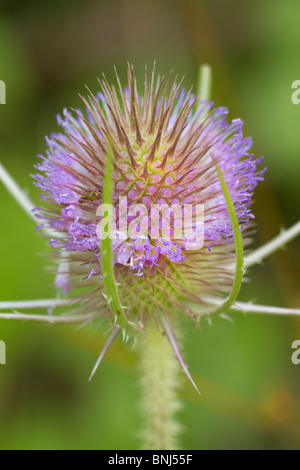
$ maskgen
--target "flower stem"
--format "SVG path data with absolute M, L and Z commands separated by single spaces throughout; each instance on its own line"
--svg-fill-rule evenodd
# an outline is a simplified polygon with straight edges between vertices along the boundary
M 280 307 L 254 304 L 243 302 L 236 302 L 231 308 L 231 310 L 235 310 L 240 311 L 247 313 L 269 314 L 272 315 L 291 315 L 300 316 L 300 309 L 296 309 Z
M 199 71 L 198 86 L 198 90 L 199 101 L 206 101 L 210 100 L 211 91 L 212 83 L 212 71 L 210 65 L 206 64 L 204 64 L 200 67 Z
M 283 230 L 280 234 L 264 245 L 258 249 L 254 251 L 245 257 L 245 267 L 247 268 L 255 264 L 262 262 L 265 258 L 269 256 L 275 252 L 279 249 L 284 247 L 288 243 L 298 236 L 300 235 L 300 221 L 299 221 L 287 230 Z
M 148 326 L 144 338 L 140 341 L 141 363 L 141 381 L 142 393 L 141 408 L 145 421 L 144 429 L 142 433 L 144 443 L 143 447 L 148 450 L 169 450 L 178 449 L 177 445 L 177 437 L 180 427 L 175 418 L 175 413 L 180 407 L 176 397 L 176 389 L 178 388 L 179 374 L 179 366 L 177 361 L 166 337 L 163 333 L 163 331 L 152 325 Z
M 33 221 L 37 224 L 37 219 L 33 212 L 34 208 L 36 207 L 25 192 L 24 192 L 13 178 L 0 162 L 0 180 L 6 188 L 16 201 Z M 51 237 L 57 237 L 58 233 L 51 229 L 44 227 L 43 231 Z
M 37 220 L 32 211 L 35 207 L 35 206 L 24 191 L 23 191 L 16 182 L 0 162 L 0 180 L 18 203 L 24 210 L 29 216 L 31 218 L 36 222 Z
M 99 317 L 99 314 L 93 314 L 71 315 L 60 315 L 38 314 L 27 314 L 21 313 L 16 311 L 15 313 L 11 313 L 1 312 L 0 315 L 0 319 L 13 320 L 19 320 L 34 321 L 52 323 L 50 324 L 59 323 L 77 323 L 90 322 L 94 320 Z

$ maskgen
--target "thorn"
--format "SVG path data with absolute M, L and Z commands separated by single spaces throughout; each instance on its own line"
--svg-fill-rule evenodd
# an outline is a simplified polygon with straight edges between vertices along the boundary
M 229 316 L 225 314 L 221 314 L 220 317 L 230 322 L 230 323 L 234 323 L 233 319 L 229 317 Z
M 137 338 L 136 335 L 133 339 L 132 349 L 134 349 L 136 346 L 137 342 Z
M 147 167 L 148 163 L 146 160 L 146 162 L 143 170 L 142 177 L 144 178 L 148 178 L 150 174 Z
M 101 352 L 91 373 L 89 377 L 89 382 L 91 381 L 102 360 L 105 354 L 109 348 L 115 338 L 120 330 L 120 328 L 121 327 L 117 326 L 109 338 Z
M 167 114 L 168 113 L 170 108 L 168 107 L 166 111 L 161 120 L 156 136 L 149 155 L 148 157 L 148 161 L 153 162 L 155 155 L 156 152 L 159 148 L 160 143 L 163 130 L 165 121 Z
M 126 330 L 124 329 L 122 329 L 122 338 L 123 342 L 127 343 L 129 338 L 130 337 L 126 334 Z
M 183 371 L 186 375 L 198 393 L 200 395 L 201 395 L 196 384 L 195 383 L 191 375 L 185 362 L 181 352 L 174 332 L 172 328 L 168 322 L 166 320 L 162 319 L 163 328 L 175 355 Z
M 135 170 L 138 166 L 138 164 L 134 157 L 134 153 L 128 138 L 125 131 L 123 127 L 121 125 L 121 130 L 124 138 L 127 150 L 128 155 L 133 169 Z

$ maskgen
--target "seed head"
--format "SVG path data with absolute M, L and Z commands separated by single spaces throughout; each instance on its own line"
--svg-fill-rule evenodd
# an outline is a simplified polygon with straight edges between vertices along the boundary
M 181 313 L 197 320 L 196 312 L 186 304 L 196 303 L 205 312 L 208 297 L 225 295 L 230 289 L 234 273 L 229 266 L 234 262 L 235 250 L 231 220 L 216 168 L 221 172 L 230 194 L 245 242 L 249 233 L 249 222 L 253 217 L 250 206 L 254 188 L 263 177 L 263 172 L 256 170 L 261 161 L 249 154 L 253 139 L 243 137 L 242 130 L 243 123 L 239 118 L 227 123 L 228 110 L 224 107 L 215 108 L 211 102 L 201 102 L 191 93 L 182 88 L 180 82 L 156 78 L 154 66 L 149 82 L 146 68 L 143 94 L 138 93 L 133 67 L 128 66 L 128 86 L 123 89 L 116 72 L 116 87 L 110 86 L 105 77 L 100 82 L 100 91 L 95 95 L 88 91 L 88 98 L 82 98 L 86 110 L 65 111 L 57 119 L 63 131 L 47 137 L 48 153 L 37 167 L 39 172 L 35 177 L 47 203 L 37 214 L 49 226 L 57 230 L 61 236 L 49 241 L 69 269 L 60 269 L 56 278 L 56 285 L 64 288 L 65 292 L 72 288 L 89 287 L 80 303 L 88 310 L 97 312 L 109 321 L 113 320 L 104 291 L 101 264 L 101 245 L 98 231 L 107 149 L 110 144 L 113 152 L 113 196 L 115 215 L 114 236 L 112 241 L 114 270 L 122 305 L 127 306 L 126 315 L 129 321 L 142 328 L 152 319 L 164 325 Z M 167 211 L 153 223 L 153 208 L 157 210 L 177 207 L 179 219 Z M 185 232 L 179 232 L 183 220 L 196 238 L 201 235 L 201 243 L 196 245 Z M 123 227 L 124 217 L 133 230 L 125 232 Z M 195 218 L 198 206 L 203 209 L 201 220 Z M 191 210 L 185 220 L 184 215 L 189 206 Z

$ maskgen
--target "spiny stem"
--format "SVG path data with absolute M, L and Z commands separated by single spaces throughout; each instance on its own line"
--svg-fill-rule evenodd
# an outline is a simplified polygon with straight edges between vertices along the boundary
M 269 242 L 264 245 L 245 257 L 245 266 L 246 268 L 258 263 L 275 252 L 279 249 L 284 247 L 288 243 L 298 236 L 300 235 L 300 221 L 299 221 L 288 229 L 283 231 L 276 237 Z
M 235 310 L 240 311 L 247 313 L 267 314 L 274 315 L 293 315 L 300 316 L 300 309 L 287 308 L 271 306 L 255 304 L 244 302 L 236 302 L 231 308 L 231 310 Z
M 0 162 L 0 180 L 4 185 L 9 192 L 30 218 L 37 224 L 37 219 L 32 211 L 35 209 L 35 206 L 27 195 L 20 187 L 17 183 L 3 166 Z M 58 233 L 46 227 L 42 229 L 45 233 L 52 237 L 56 237 Z
M 0 313 L 0 319 L 13 320 L 21 320 L 42 322 L 51 323 L 51 324 L 58 323 L 80 323 L 95 320 L 99 315 L 97 314 L 91 314 L 73 315 L 75 316 L 67 315 L 55 315 L 29 314 L 25 314 L 18 312 L 13 313 L 9 313 L 3 312 L 5 313 Z
M 232 310 L 248 313 L 283 315 L 291 315 L 300 316 L 300 309 L 294 308 L 288 308 L 257 304 L 250 302 L 236 302 L 229 308 Z M 0 310 L 17 309 L 53 308 L 60 306 L 65 305 L 70 301 L 67 299 L 37 299 L 39 300 L 11 301 L 4 301 L 0 302 Z M 17 312 L 15 313 L 6 313 L 0 312 L 0 318 L 10 319 L 14 319 L 49 322 L 51 323 L 60 322 L 80 322 L 87 319 L 89 316 L 85 314 L 78 317 L 64 316 L 53 316 L 42 314 L 25 314 Z M 206 298 L 205 301 L 218 305 L 219 302 L 212 298 Z M 194 303 L 192 308 L 195 308 Z
M 0 301 L 0 310 L 17 309 L 25 309 L 46 308 L 53 308 L 59 306 L 65 305 L 71 302 L 67 299 L 34 299 L 36 300 L 13 301 Z
M 176 398 L 176 389 L 178 388 L 179 374 L 179 366 L 167 339 L 162 330 L 158 330 L 155 325 L 148 325 L 144 338 L 140 338 L 140 379 L 142 390 L 141 410 L 145 420 L 145 425 L 142 433 L 144 449 L 151 450 L 171 450 L 177 448 L 177 436 L 180 428 L 174 415 L 180 406 Z
M 37 220 L 32 211 L 35 207 L 33 203 L 25 193 L 11 176 L 0 162 L 0 179 L 6 188 L 18 203 L 24 210 L 27 214 L 31 218 L 36 222 Z
M 229 311 L 236 311 L 246 313 L 266 314 L 273 315 L 279 315 L 286 316 L 291 315 L 296 316 L 300 316 L 300 308 L 289 308 L 273 306 L 256 304 L 252 302 L 244 302 L 236 301 L 229 309 Z M 203 299 L 208 302 L 217 306 L 221 305 L 220 301 L 219 301 L 214 298 L 207 297 Z M 197 304 L 190 302 L 186 304 L 192 306 L 195 311 L 197 310 Z M 203 312 L 199 311 L 200 318 Z

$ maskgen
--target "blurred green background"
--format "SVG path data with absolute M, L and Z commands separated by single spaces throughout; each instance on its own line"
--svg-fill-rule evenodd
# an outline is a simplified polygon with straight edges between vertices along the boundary
M 205 61 L 212 65 L 214 74 L 213 100 L 219 105 L 229 106 L 232 117 L 241 117 L 245 122 L 245 134 L 254 136 L 256 156 L 264 155 L 264 163 L 268 168 L 265 182 L 256 191 L 255 204 L 258 232 L 252 246 L 257 246 L 299 219 L 300 195 L 299 187 L 300 165 L 300 107 L 291 103 L 291 83 L 300 78 L 300 62 L 299 1 L 259 0 L 198 1 L 194 0 L 96 0 L 0 1 L 0 79 L 6 82 L 8 104 L 0 106 L 0 160 L 39 206 L 38 192 L 30 178 L 37 154 L 45 151 L 44 135 L 57 130 L 55 117 L 63 108 L 80 106 L 79 93 L 85 93 L 84 84 L 97 91 L 97 77 L 103 73 L 113 81 L 113 65 L 117 66 L 121 79 L 126 77 L 126 60 L 134 64 L 138 80 L 142 79 L 145 64 L 152 65 L 155 59 L 160 74 L 168 74 L 171 68 L 180 76 L 185 75 L 185 87 L 196 86 L 198 66 Z M 139 391 L 137 383 L 138 371 L 135 352 L 116 341 L 91 384 L 87 379 L 103 343 L 102 330 L 88 327 L 49 325 L 0 320 L 0 339 L 7 343 L 7 365 L 0 365 L 0 449 L 135 449 L 140 447 L 138 432 L 141 426 L 138 408 Z M 184 449 L 300 449 L 300 367 L 291 363 L 291 343 L 300 337 L 300 319 L 236 314 L 233 324 L 216 318 L 210 328 L 205 322 L 201 332 L 187 323 L 184 345 L 185 357 L 202 393 L 199 398 L 183 376 L 181 421 L 184 426 L 182 443 Z M 0 185 L 1 230 L 0 235 L 0 300 L 46 298 L 55 296 L 52 276 L 45 271 L 47 244 L 34 229 L 33 223 Z M 272 305 L 300 307 L 300 245 L 298 240 L 262 265 L 251 269 L 239 298 Z

